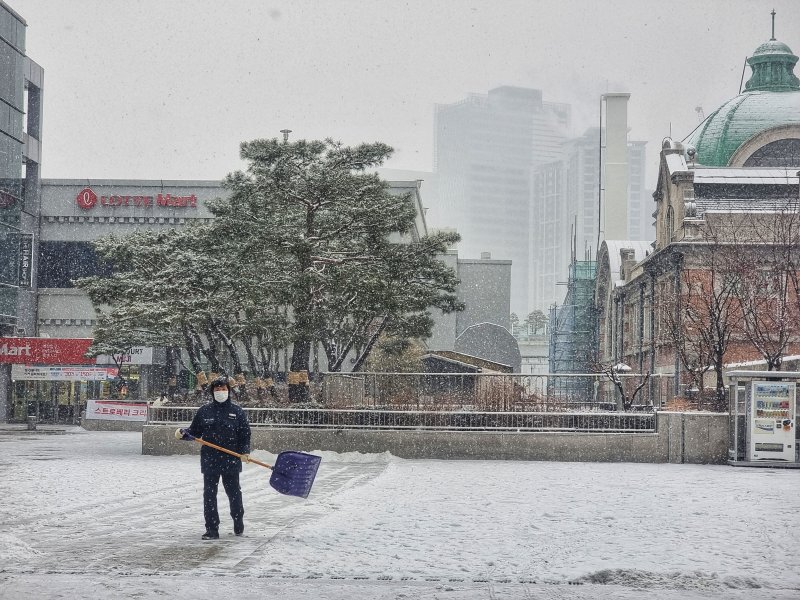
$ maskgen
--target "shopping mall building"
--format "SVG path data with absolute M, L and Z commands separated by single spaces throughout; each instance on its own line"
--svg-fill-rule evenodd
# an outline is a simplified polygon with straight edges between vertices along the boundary
M 35 293 L 35 321 L 29 330 L 17 332 L 18 338 L 0 338 L 8 348 L 5 358 L 17 364 L 3 365 L 3 347 L 0 343 L 0 370 L 5 366 L 10 386 L 6 394 L 8 419 L 21 420 L 31 411 L 43 420 L 72 421 L 87 399 L 119 396 L 114 384 L 122 378 L 130 385 L 128 399 L 145 400 L 158 395 L 166 388 L 167 376 L 165 348 L 136 348 L 123 357 L 121 372 L 109 356 L 87 359 L 81 355 L 89 346 L 97 315 L 88 296 L 72 284 L 75 279 L 103 273 L 106 268 L 96 255 L 91 242 L 109 234 L 123 236 L 139 229 L 171 229 L 211 219 L 206 201 L 228 194 L 219 181 L 115 180 L 44 180 L 40 183 L 40 200 L 33 254 L 38 258 L 32 276 L 32 289 Z M 457 315 L 439 315 L 429 347 L 451 350 L 458 334 L 474 324 L 508 318 L 510 302 L 510 260 L 464 260 L 450 254 L 443 259 L 460 274 L 462 295 L 468 304 L 467 310 Z M 416 208 L 417 218 L 411 237 L 418 239 L 427 232 L 419 181 L 389 181 L 390 193 L 399 196 L 411 196 Z M 179 388 L 192 386 L 189 373 L 184 371 L 177 382 Z M 286 371 L 288 356 L 279 356 L 277 371 Z M 17 343 L 16 357 L 10 344 Z M 37 360 L 27 360 L 39 351 Z M 174 366 L 181 373 L 181 364 Z
M 0 66 L 0 297 L 0 422 L 23 420 L 30 414 L 47 421 L 74 421 L 89 399 L 120 395 L 116 385 L 126 381 L 127 400 L 146 400 L 163 392 L 167 380 L 166 351 L 162 348 L 135 348 L 123 356 L 86 359 L 97 315 L 88 297 L 73 285 L 74 279 L 103 273 L 106 268 L 98 259 L 91 242 L 109 234 L 122 236 L 138 229 L 171 229 L 211 219 L 206 201 L 227 195 L 220 181 L 40 179 L 42 126 L 43 69 L 25 55 L 25 20 L 0 0 L 0 48 L 4 54 Z M 427 344 L 432 348 L 451 350 L 458 335 L 474 324 L 489 322 L 509 327 L 511 261 L 486 258 L 478 260 L 460 260 L 454 251 L 443 258 L 462 281 L 458 294 L 468 307 L 463 313 L 435 316 L 434 334 Z M 417 217 L 411 237 L 417 239 L 427 233 L 420 191 L 422 181 L 390 181 L 390 194 L 412 197 Z M 190 375 L 185 373 L 186 382 L 176 381 L 178 387 L 191 385 Z M 287 370 L 279 361 L 278 370 Z

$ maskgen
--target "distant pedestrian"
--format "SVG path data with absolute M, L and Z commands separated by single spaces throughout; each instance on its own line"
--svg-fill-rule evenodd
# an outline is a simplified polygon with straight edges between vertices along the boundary
M 200 407 L 186 433 L 230 450 L 242 455 L 240 459 L 204 445 L 201 450 L 201 470 L 204 480 L 203 505 L 206 531 L 202 536 L 203 540 L 219 538 L 219 527 L 220 521 L 217 505 L 217 494 L 220 477 L 229 500 L 235 535 L 242 535 L 244 528 L 243 518 L 244 512 L 239 476 L 242 469 L 242 462 L 249 462 L 251 429 L 244 410 L 231 401 L 229 384 L 227 377 L 219 377 L 211 382 L 207 388 L 213 396 L 213 401 Z M 181 428 L 175 431 L 175 437 L 179 439 L 189 439 Z

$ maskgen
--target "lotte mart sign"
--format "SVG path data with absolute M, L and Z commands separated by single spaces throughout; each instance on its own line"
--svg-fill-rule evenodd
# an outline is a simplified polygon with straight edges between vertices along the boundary
M 151 208 L 155 207 L 176 208 L 197 208 L 197 198 L 195 194 L 185 195 L 178 195 L 159 193 L 155 195 L 134 194 L 136 195 L 124 194 L 98 195 L 92 188 L 86 187 L 79 192 L 76 197 L 76 205 L 85 211 L 91 211 L 95 209 L 111 209 L 119 207 L 128 207 Z
M 89 338 L 32 338 L 0 337 L 0 363 L 24 364 L 65 365 L 93 365 L 96 359 L 85 356 L 93 340 Z

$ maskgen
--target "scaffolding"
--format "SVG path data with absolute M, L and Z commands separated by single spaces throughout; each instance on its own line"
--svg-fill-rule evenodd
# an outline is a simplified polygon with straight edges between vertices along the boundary
M 581 261 L 573 260 L 569 268 L 569 276 L 565 300 L 560 306 L 554 305 L 550 308 L 549 373 L 589 373 L 595 371 L 596 353 L 596 313 L 594 309 L 594 296 L 596 269 L 596 262 L 588 260 Z M 593 399 L 595 391 L 590 380 L 586 378 L 552 377 L 553 385 L 558 385 L 560 389 L 548 389 L 548 395 L 573 394 L 577 393 L 586 394 L 587 399 Z

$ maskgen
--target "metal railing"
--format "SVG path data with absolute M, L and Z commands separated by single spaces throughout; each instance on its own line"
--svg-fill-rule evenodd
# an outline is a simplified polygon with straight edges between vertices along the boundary
M 612 382 L 603 374 L 559 374 L 536 375 L 485 373 L 314 373 L 309 384 L 308 403 L 315 407 L 351 409 L 432 410 L 436 411 L 465 410 L 492 412 L 586 412 L 619 410 L 621 396 Z M 671 375 L 652 374 L 639 392 L 630 411 L 639 412 L 662 408 L 670 397 Z M 286 381 L 276 376 L 274 388 L 268 393 L 249 384 L 245 394 L 236 394 L 236 401 L 245 407 L 284 407 L 289 402 Z M 170 399 L 169 405 L 193 406 L 203 401 L 203 395 L 189 392 Z M 619 374 L 627 395 L 631 396 L 645 377 L 638 374 Z
M 393 430 L 484 431 L 612 433 L 653 433 L 656 428 L 656 415 L 652 413 L 586 412 L 565 413 L 523 412 L 519 411 L 507 412 L 444 411 L 288 408 L 244 408 L 251 425 L 262 427 L 304 427 Z M 170 424 L 190 422 L 198 407 L 150 407 L 148 411 L 148 424 Z
M 583 412 L 616 410 L 620 395 L 613 383 L 603 374 L 559 374 L 537 375 L 473 373 L 324 373 L 312 389 L 312 397 L 320 405 L 332 408 L 384 408 L 418 410 L 470 410 L 490 412 Z M 651 375 L 636 397 L 634 404 L 634 411 L 651 411 L 664 405 L 664 388 L 661 384 L 662 375 Z M 629 396 L 644 379 L 642 374 L 619 374 L 626 392 Z

